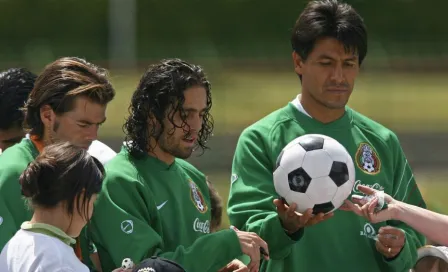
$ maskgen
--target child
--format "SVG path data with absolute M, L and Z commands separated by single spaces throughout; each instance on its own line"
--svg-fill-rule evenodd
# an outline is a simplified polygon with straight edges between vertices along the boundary
M 98 160 L 88 154 L 87 150 L 76 147 L 68 143 L 58 143 L 44 148 L 43 152 L 25 169 L 19 180 L 22 187 L 22 193 L 26 198 L 30 207 L 35 211 L 31 220 L 22 224 L 20 229 L 2 250 L 0 257 L 0 271 L 20 272 L 25 271 L 64 271 L 89 272 L 88 268 L 77 258 L 71 245 L 75 243 L 75 239 L 92 216 L 94 202 L 101 189 L 104 173 L 104 168 Z
M 434 246 L 428 245 L 418 249 L 418 258 L 417 262 L 412 271 L 415 272 L 448 272 L 448 248 L 441 246 Z

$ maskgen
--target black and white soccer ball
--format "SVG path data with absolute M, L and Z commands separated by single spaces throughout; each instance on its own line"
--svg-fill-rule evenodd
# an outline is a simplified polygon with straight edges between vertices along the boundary
M 130 269 L 134 268 L 134 264 L 133 262 L 130 258 L 126 258 L 124 259 L 123 259 L 121 268 L 126 269 Z
M 374 163 L 370 162 L 364 162 L 363 165 L 363 169 L 369 172 L 370 173 L 374 172 L 375 170 Z
M 345 148 L 339 142 L 328 136 L 317 134 L 309 134 L 299 137 L 290 142 L 280 153 L 277 159 L 276 168 L 273 174 L 274 183 L 277 194 L 285 199 L 287 203 L 297 203 L 297 212 L 302 213 L 311 207 L 313 210 L 313 214 L 322 213 L 329 213 L 340 207 L 349 196 L 353 188 L 355 181 L 355 170 L 352 158 Z

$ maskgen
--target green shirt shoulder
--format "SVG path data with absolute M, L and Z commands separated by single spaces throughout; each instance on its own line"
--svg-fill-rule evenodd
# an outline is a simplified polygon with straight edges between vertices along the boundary
M 20 143 L 8 148 L 0 157 L 0 217 L 2 218 L 0 226 L 0 249 L 4 247 L 4 246 L 20 227 L 23 222 L 31 218 L 31 212 L 26 205 L 21 194 L 21 188 L 19 182 L 19 178 L 30 162 L 34 160 L 38 153 L 31 141 L 27 139 L 23 139 Z
M 377 138 L 383 142 L 388 145 L 399 145 L 399 141 L 397 135 L 393 131 L 381 124 L 358 112 L 352 109 L 349 109 L 352 111 L 353 125 L 358 128 L 363 132 Z

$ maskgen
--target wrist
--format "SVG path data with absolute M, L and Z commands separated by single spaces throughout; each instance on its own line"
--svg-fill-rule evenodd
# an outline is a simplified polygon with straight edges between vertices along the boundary
M 297 232 L 301 229 L 300 227 L 294 228 L 296 229 L 291 229 L 291 227 L 289 228 L 284 224 L 280 217 L 279 216 L 279 220 L 282 227 L 286 234 L 291 235 Z
M 403 216 L 405 213 L 406 204 L 402 202 L 396 201 L 394 204 L 389 206 L 390 210 L 391 208 L 391 220 L 394 220 L 403 221 Z

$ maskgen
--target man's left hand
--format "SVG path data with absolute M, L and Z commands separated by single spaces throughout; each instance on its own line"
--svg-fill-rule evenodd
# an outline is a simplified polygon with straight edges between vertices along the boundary
M 384 226 L 379 229 L 378 235 L 378 239 L 376 243 L 376 247 L 379 252 L 388 259 L 395 258 L 401 251 L 405 244 L 405 232 L 401 229 L 389 226 Z

